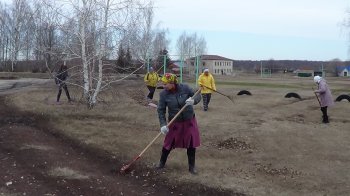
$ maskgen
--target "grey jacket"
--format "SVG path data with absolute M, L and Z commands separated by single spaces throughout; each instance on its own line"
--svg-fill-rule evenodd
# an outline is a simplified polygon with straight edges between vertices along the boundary
M 332 106 L 334 105 L 334 103 L 332 95 L 327 83 L 324 79 L 321 79 L 318 85 L 318 90 L 314 91 L 317 93 L 319 93 L 321 107 Z
M 164 126 L 167 125 L 166 116 L 166 108 L 168 108 L 168 120 L 171 121 L 174 117 L 181 109 L 185 104 L 185 102 L 188 98 L 193 96 L 194 95 L 194 91 L 188 85 L 184 84 L 177 84 L 175 92 L 171 92 L 167 90 L 163 90 L 160 94 L 160 97 L 157 110 L 159 118 L 160 126 Z M 190 119 L 194 116 L 194 110 L 192 106 L 187 106 L 181 114 L 177 117 L 175 121 L 184 121 Z M 201 98 L 200 94 L 197 94 L 197 96 L 192 98 L 194 98 L 194 104 L 198 104 L 200 102 Z

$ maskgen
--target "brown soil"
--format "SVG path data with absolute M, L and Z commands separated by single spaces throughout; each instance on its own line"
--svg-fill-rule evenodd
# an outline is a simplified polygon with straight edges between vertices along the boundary
M 108 158 L 112 156 L 106 152 L 86 146 L 62 135 L 47 123 L 50 120 L 45 118 L 47 117 L 18 111 L 6 103 L 6 97 L 0 96 L 0 177 L 0 195 L 244 195 L 228 191 L 217 190 L 197 184 L 184 184 L 172 185 L 158 176 L 157 172 L 138 166 L 138 170 L 134 170 L 130 173 L 123 175 L 119 173 L 122 163 L 118 162 L 118 157 Z

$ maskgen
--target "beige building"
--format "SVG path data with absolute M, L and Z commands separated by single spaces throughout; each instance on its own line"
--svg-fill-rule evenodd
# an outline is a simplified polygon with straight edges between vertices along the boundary
M 211 74 L 216 75 L 232 75 L 233 73 L 233 60 L 221 56 L 215 55 L 201 55 L 199 59 L 198 72 L 201 73 L 204 69 L 208 68 Z M 186 61 L 189 66 L 189 73 L 191 74 L 195 74 L 196 72 L 196 65 L 194 56 L 193 58 L 187 59 Z

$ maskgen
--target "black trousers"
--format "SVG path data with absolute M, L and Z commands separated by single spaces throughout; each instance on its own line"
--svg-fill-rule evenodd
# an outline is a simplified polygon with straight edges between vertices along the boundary
M 323 107 L 321 107 L 321 110 L 323 115 L 322 118 L 323 116 L 323 121 L 321 122 L 325 123 L 329 123 L 329 121 L 327 111 L 327 106 Z
M 149 91 L 149 94 L 146 96 L 150 99 L 153 99 L 154 94 L 156 87 L 148 86 L 147 87 Z
M 66 83 L 61 83 L 59 86 L 59 90 L 57 96 L 57 102 L 59 102 L 62 91 L 62 87 L 65 91 L 66 95 L 68 99 L 68 101 L 72 101 L 71 100 L 70 96 Z
M 208 106 L 210 102 L 211 98 L 211 93 L 206 93 L 208 94 L 202 94 L 203 104 L 204 111 L 207 111 L 208 110 Z
M 195 158 L 196 148 L 190 147 L 188 149 L 187 147 L 187 152 L 188 160 L 189 170 L 193 170 L 195 167 Z M 165 164 L 167 160 L 168 156 L 169 155 L 171 150 L 168 150 L 163 147 L 162 150 L 162 152 L 160 160 L 160 166 L 163 167 L 164 167 Z

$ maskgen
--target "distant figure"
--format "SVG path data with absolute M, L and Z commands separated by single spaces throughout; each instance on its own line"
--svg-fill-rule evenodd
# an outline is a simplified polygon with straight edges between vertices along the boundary
M 147 100 L 149 101 L 153 99 L 154 93 L 157 86 L 157 84 L 159 80 L 159 75 L 154 71 L 153 67 L 149 67 L 149 72 L 145 75 L 144 80 L 145 83 L 149 91 L 148 95 L 147 96 Z
M 203 87 L 201 91 L 201 93 L 203 100 L 203 105 L 204 111 L 206 111 L 208 110 L 208 106 L 210 102 L 211 98 L 211 95 L 214 89 L 216 92 L 216 87 L 214 77 L 209 73 L 209 69 L 204 69 L 203 73 L 199 76 L 198 80 L 198 84 Z
M 330 90 L 326 81 L 326 80 L 319 76 L 315 76 L 314 79 L 314 81 L 317 85 L 318 83 L 318 89 L 314 91 L 317 94 L 319 94 L 320 105 L 323 116 L 323 118 L 322 122 L 325 123 L 329 123 L 329 120 L 327 112 L 327 107 L 329 106 L 333 106 L 334 104 L 333 98 Z
M 65 81 L 67 80 L 68 76 L 68 70 L 67 66 L 62 64 L 55 78 L 56 83 L 59 87 L 59 90 L 57 96 L 57 103 L 59 103 L 60 97 L 62 92 L 62 88 L 64 89 L 69 102 L 71 102 L 71 100 L 67 86 Z

